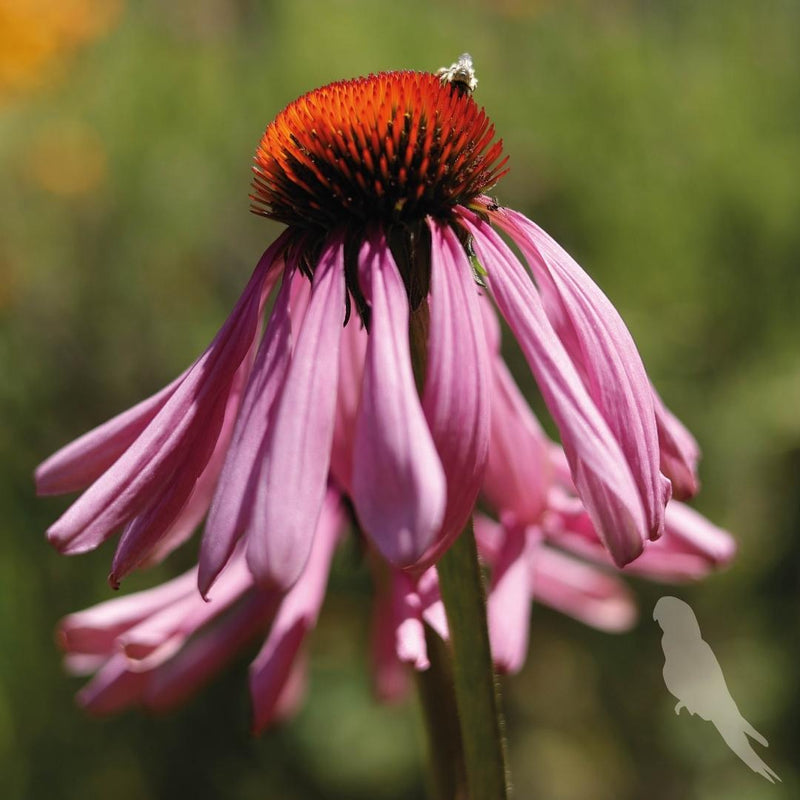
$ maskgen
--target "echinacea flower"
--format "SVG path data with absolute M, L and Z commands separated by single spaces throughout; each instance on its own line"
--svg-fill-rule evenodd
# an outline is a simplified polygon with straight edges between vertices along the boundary
M 357 411 L 344 445 L 350 458 L 347 487 L 361 528 L 391 564 L 420 571 L 432 564 L 464 526 L 473 509 L 486 466 L 491 422 L 490 359 L 483 327 L 478 273 L 520 344 L 561 433 L 574 484 L 600 536 L 618 565 L 639 556 L 645 540 L 661 535 L 671 485 L 662 473 L 694 475 L 693 453 L 681 450 L 681 437 L 658 435 L 675 428 L 660 410 L 630 335 L 608 299 L 556 243 L 521 214 L 498 207 L 483 195 L 504 172 L 506 162 L 492 125 L 463 84 L 426 73 L 394 72 L 331 84 L 295 100 L 268 126 L 256 153 L 253 210 L 287 225 L 287 230 L 264 254 L 234 311 L 204 354 L 169 387 L 63 449 L 38 468 L 37 487 L 44 494 L 89 488 L 48 531 L 49 540 L 64 554 L 90 550 L 122 528 L 110 578 L 114 585 L 134 568 L 164 557 L 208 516 L 200 554 L 199 585 L 205 595 L 243 537 L 250 569 L 259 584 L 286 589 L 299 577 L 310 554 L 336 442 L 337 394 L 350 391 Z M 354 376 L 341 376 L 343 325 L 366 328 L 364 357 L 357 385 L 342 386 Z M 263 337 L 260 324 L 267 296 L 281 283 Z M 496 230 L 505 232 L 524 254 L 536 283 Z M 412 359 L 408 328 L 422 343 Z
M 472 95 L 471 63 L 463 58 L 445 73 L 391 72 L 331 84 L 300 97 L 269 123 L 255 155 L 253 211 L 288 226 L 263 255 L 235 307 L 208 349 L 168 387 L 56 452 L 35 473 L 39 494 L 85 491 L 48 531 L 48 539 L 66 555 L 92 550 L 121 529 L 109 579 L 115 587 L 131 570 L 162 560 L 205 522 L 197 569 L 169 585 L 69 617 L 61 629 L 72 663 L 99 670 L 83 699 L 98 711 L 136 703 L 157 709 L 206 677 L 237 644 L 269 626 L 271 633 L 251 672 L 257 728 L 267 723 L 299 684 L 294 664 L 303 637 L 316 618 L 341 519 L 335 495 L 344 494 L 386 581 L 378 596 L 383 619 L 375 651 L 389 696 L 393 663 L 427 666 L 423 622 L 447 637 L 434 565 L 468 523 L 481 490 L 500 521 L 480 523 L 479 544 L 492 573 L 490 628 L 497 607 L 512 635 L 492 633 L 496 661 L 509 671 L 521 664 L 532 595 L 601 627 L 623 627 L 597 610 L 619 583 L 549 547 L 553 538 L 591 558 L 622 566 L 640 557 L 648 540 L 670 539 L 670 491 L 687 498 L 697 489 L 695 440 L 665 408 L 651 386 L 632 338 L 614 307 L 584 271 L 543 231 L 516 211 L 502 208 L 485 194 L 505 172 L 502 143 Z M 514 333 L 561 435 L 560 448 L 545 439 L 499 357 L 496 308 Z

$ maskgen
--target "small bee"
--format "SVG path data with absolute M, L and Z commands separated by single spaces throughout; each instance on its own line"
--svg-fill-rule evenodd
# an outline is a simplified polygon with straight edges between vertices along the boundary
M 478 82 L 472 60 L 471 56 L 467 53 L 463 53 L 458 58 L 451 66 L 439 69 L 436 73 L 440 78 L 443 83 L 450 83 L 458 90 L 463 93 L 467 93 L 471 94 L 477 86 Z

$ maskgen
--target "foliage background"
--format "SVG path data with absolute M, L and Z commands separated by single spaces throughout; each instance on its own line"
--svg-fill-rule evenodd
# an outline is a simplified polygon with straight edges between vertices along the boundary
M 371 699 L 365 656 L 370 596 L 364 574 L 353 558 L 340 559 L 313 646 L 311 696 L 299 718 L 255 740 L 247 735 L 246 658 L 181 712 L 162 720 L 131 714 L 104 721 L 90 720 L 72 705 L 77 682 L 62 675 L 51 632 L 59 616 L 111 596 L 105 581 L 110 548 L 79 559 L 62 559 L 45 544 L 42 533 L 67 502 L 33 498 L 32 468 L 57 447 L 169 381 L 208 343 L 276 229 L 247 213 L 250 158 L 263 128 L 281 107 L 301 93 L 331 80 L 392 68 L 435 69 L 469 49 L 481 78 L 477 96 L 503 135 L 513 170 L 496 190 L 503 203 L 521 209 L 549 229 L 594 275 L 630 323 L 654 381 L 704 445 L 702 510 L 738 535 L 741 555 L 730 570 L 694 587 L 666 588 L 636 583 L 642 611 L 639 627 L 623 637 L 600 634 L 539 607 L 535 608 L 529 664 L 505 685 L 512 766 L 519 798 L 753 798 L 789 798 L 799 796 L 800 468 L 800 69 L 800 6 L 792 0 L 549 2 L 494 0 L 277 2 L 233 1 L 0 0 L 0 661 L 0 780 L 5 798 L 303 798 L 396 800 L 423 797 L 422 737 L 415 706 L 381 709 Z M 675 716 L 661 677 L 660 632 L 649 616 L 656 598 L 667 591 L 691 601 L 745 716 L 773 742 L 764 757 L 785 781 L 775 788 L 747 770 L 702 719 Z M 132 577 L 125 588 L 148 586 L 191 562 L 196 542 L 155 572 Z

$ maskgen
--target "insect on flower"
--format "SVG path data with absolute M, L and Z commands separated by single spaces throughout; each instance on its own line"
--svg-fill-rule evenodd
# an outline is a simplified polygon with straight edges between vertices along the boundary
M 444 67 L 439 69 L 436 73 L 442 81 L 449 83 L 458 89 L 463 92 L 473 93 L 477 89 L 478 81 L 471 56 L 467 53 L 463 53 L 459 57 L 450 67 Z

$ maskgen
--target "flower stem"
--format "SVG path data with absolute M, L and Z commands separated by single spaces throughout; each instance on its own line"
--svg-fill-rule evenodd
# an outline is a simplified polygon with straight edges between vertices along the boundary
M 470 800 L 506 800 L 509 796 L 505 746 L 498 688 L 491 659 L 486 612 L 485 591 L 471 522 L 437 564 L 440 589 L 447 616 L 452 648 L 453 680 L 461 727 L 461 736 L 468 783 Z
M 452 662 L 452 687 L 455 691 L 455 704 L 446 668 L 441 667 L 441 642 L 438 649 L 428 644 L 433 673 L 428 684 L 421 680 L 419 687 L 431 743 L 431 754 L 437 800 L 507 800 L 509 793 L 503 725 L 498 689 L 493 667 L 488 634 L 485 591 L 471 519 L 463 532 L 437 563 L 438 580 L 449 626 Z M 427 364 L 429 309 L 424 299 L 409 316 L 409 337 L 412 365 L 418 390 L 422 397 Z M 452 737 L 454 708 L 460 724 L 460 741 Z M 448 697 L 437 702 L 425 692 L 445 690 Z M 441 764 L 437 761 L 460 755 L 459 764 Z M 436 715 L 450 715 L 450 721 L 437 720 Z M 443 745 L 437 738 L 443 735 L 451 741 Z M 464 772 L 467 779 L 466 793 L 463 783 Z M 428 634 L 428 641 L 437 638 Z
M 427 670 L 415 673 L 428 741 L 428 757 L 429 791 L 433 800 L 469 800 L 466 772 L 456 700 L 454 692 L 451 659 L 447 646 L 437 634 L 426 625 L 425 636 L 430 666 Z

